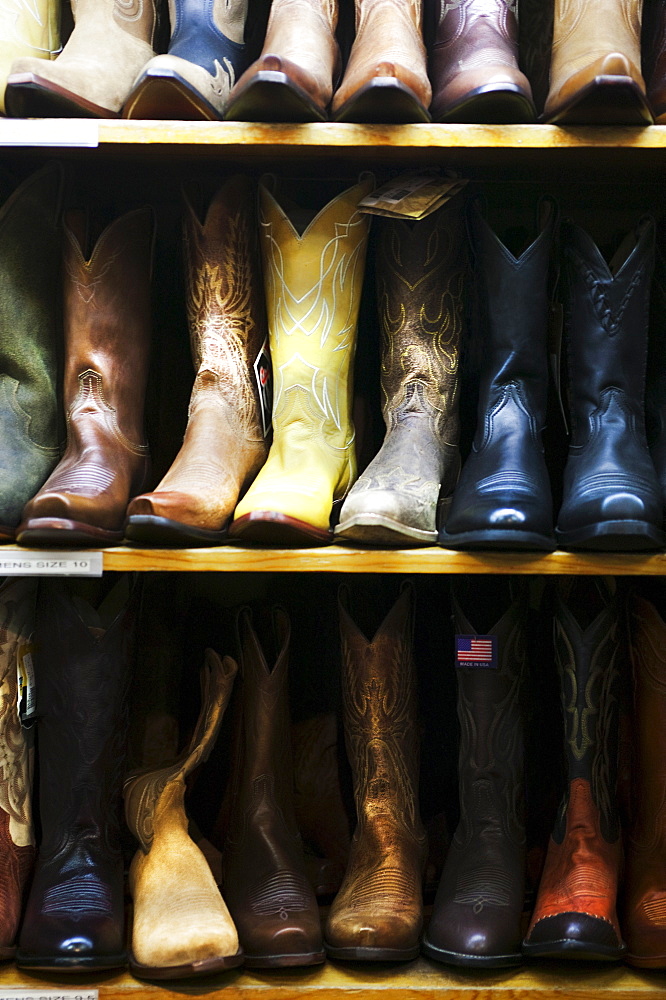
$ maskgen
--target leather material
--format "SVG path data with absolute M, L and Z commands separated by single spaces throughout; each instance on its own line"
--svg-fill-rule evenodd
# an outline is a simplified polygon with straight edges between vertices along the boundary
M 19 715 L 18 675 L 24 671 L 23 659 L 28 650 L 34 624 L 36 581 L 9 577 L 0 587 L 0 759 L 2 763 L 0 770 L 0 960 L 11 958 L 35 856 L 35 840 L 32 812 L 32 788 L 33 754 Z
M 263 259 L 271 355 L 274 374 L 273 440 L 266 463 L 237 507 L 229 534 L 244 540 L 274 543 L 283 539 L 281 521 L 296 522 L 304 528 L 296 534 L 301 545 L 331 541 L 330 522 L 333 503 L 343 499 L 356 478 L 356 461 L 351 410 L 356 332 L 369 227 L 368 217 L 358 211 L 358 202 L 371 191 L 375 182 L 368 175 L 324 206 L 301 232 L 264 181 L 260 186 L 260 237 Z
M 111 223 L 102 233 L 88 257 L 79 217 L 70 216 L 65 228 L 64 275 L 65 368 L 63 396 L 67 414 L 67 446 L 64 456 L 39 492 L 26 504 L 18 531 L 22 544 L 96 545 L 117 543 L 122 539 L 127 501 L 144 487 L 149 469 L 148 445 L 144 443 L 143 413 L 150 344 L 150 280 L 154 223 L 152 210 L 147 208 L 130 212 Z
M 0 539 L 13 538 L 25 504 L 44 482 L 60 457 L 58 364 L 62 332 L 60 314 L 59 277 L 60 247 L 60 211 L 62 191 L 62 169 L 52 164 L 33 174 L 18 187 L 0 209 L 0 431 Z M 28 237 L 33 233 L 41 234 L 38 242 Z
M 5 97 L 8 113 L 14 116 L 42 117 L 61 116 L 113 118 L 118 116 L 140 69 L 154 56 L 153 43 L 156 26 L 156 12 L 153 0 L 128 3 L 122 0 L 72 0 L 73 30 L 62 51 L 53 62 L 32 58 L 21 58 L 13 61 Z
M 535 241 L 517 258 L 502 244 L 475 205 L 470 214 L 470 235 L 475 263 L 476 284 L 481 316 L 481 344 L 483 355 L 475 437 L 454 493 L 449 516 L 439 535 L 440 544 L 454 548 L 479 547 L 554 549 L 552 499 L 541 439 L 546 414 L 548 377 L 547 344 L 549 259 L 557 221 L 555 204 L 545 202 L 546 218 Z
M 186 196 L 183 221 L 188 319 L 196 375 L 190 401 L 187 427 L 183 444 L 167 474 L 153 492 L 136 497 L 128 506 L 128 538 L 176 544 L 184 536 L 188 544 L 209 544 L 222 541 L 237 502 L 265 460 L 269 448 L 263 432 L 255 364 L 267 338 L 266 317 L 260 285 L 261 280 L 252 182 L 247 177 L 235 176 L 218 189 L 201 221 Z M 144 523 L 145 518 L 169 520 L 167 525 Z
M 633 665 L 633 749 L 631 826 L 625 838 L 625 861 L 621 923 L 628 949 L 625 959 L 631 965 L 647 968 L 665 968 L 666 963 L 666 753 L 664 730 L 664 716 L 666 712 L 666 625 L 654 604 L 635 594 L 630 604 L 630 646 Z
M 123 867 L 120 842 L 121 791 L 127 715 L 126 698 L 132 659 L 136 610 L 134 597 L 126 598 L 125 580 L 121 580 L 97 611 L 85 602 L 72 597 L 63 581 L 41 581 L 36 620 L 34 661 L 37 694 L 40 838 L 38 857 L 19 940 L 16 960 L 19 967 L 70 972 L 121 967 L 126 963 L 124 923 Z
M 60 4 L 51 0 L 37 0 L 37 3 L 8 5 L 0 11 L 0 112 L 5 113 L 5 85 L 15 60 L 26 58 L 42 61 L 55 59 L 61 49 L 60 20 Z
M 357 823 L 352 839 L 349 861 L 341 887 L 331 906 L 325 928 L 325 945 L 330 958 L 358 960 L 403 960 L 417 957 L 423 920 L 422 883 L 426 854 L 426 836 L 420 819 L 418 801 L 418 746 L 415 669 L 413 659 L 413 588 L 406 587 L 370 640 L 360 631 L 347 609 L 348 599 L 342 591 L 339 602 L 345 741 L 352 772 Z
M 619 662 L 621 654 L 619 605 L 603 577 L 582 583 L 567 596 L 564 583 L 556 597 L 554 631 L 555 650 L 561 686 L 566 762 L 566 789 L 550 841 L 535 906 L 523 946 L 524 953 L 531 956 L 602 960 L 619 960 L 625 949 L 618 922 L 616 903 L 622 848 L 616 798 Z
M 147 978 L 172 978 L 209 973 L 243 963 L 237 933 L 205 857 L 190 837 L 184 802 L 187 776 L 208 757 L 216 740 L 238 667 L 229 656 L 222 660 L 209 648 L 201 676 L 201 707 L 198 722 L 187 749 L 173 764 L 132 775 L 124 783 L 125 816 L 129 827 L 140 844 L 130 866 L 129 885 L 134 905 L 130 965 L 132 974 Z
M 123 118 L 168 119 L 174 118 L 218 120 L 222 118 L 232 87 L 249 64 L 251 48 L 245 43 L 244 32 L 247 10 L 247 0 L 235 0 L 231 3 L 220 0 L 169 0 L 169 13 L 172 32 L 167 54 L 155 55 L 141 71 L 123 108 Z
M 645 406 L 646 432 L 648 444 L 660 487 L 663 508 L 666 512 L 666 379 L 663 375 L 666 371 L 666 342 L 662 332 L 666 321 L 666 262 L 658 250 L 655 257 L 655 267 L 650 295 L 650 303 L 647 364 L 645 394 Z
M 526 666 L 525 638 L 529 597 L 524 586 L 509 598 L 509 605 L 488 631 L 483 625 L 483 633 L 497 636 L 497 667 L 457 667 L 457 707 L 461 733 L 458 759 L 460 818 L 449 848 L 423 944 L 424 953 L 435 960 L 460 966 L 507 967 L 521 963 L 521 921 L 524 902 L 526 858 L 522 687 Z M 453 586 L 455 632 L 467 635 L 479 634 L 479 626 L 474 620 L 477 598 L 470 584 Z
M 223 894 L 237 928 L 247 967 L 258 968 L 320 964 L 324 959 L 316 897 L 306 877 L 303 851 L 295 819 L 287 682 L 290 628 L 286 612 L 276 607 L 261 638 L 255 627 L 249 608 L 238 613 L 241 680 L 237 719 L 238 749 L 233 762 L 231 819 L 223 856 Z
M 644 4 L 643 11 L 642 42 L 643 74 L 647 84 L 648 99 L 653 112 L 656 124 L 663 124 L 666 120 L 666 3 L 662 0 L 653 0 Z
M 641 72 L 641 32 L 642 0 L 555 0 L 554 27 L 549 90 L 544 109 L 544 119 L 555 123 L 607 123 L 648 124 L 652 121 L 645 96 L 645 84 Z M 623 87 L 631 94 L 627 108 L 622 105 Z M 584 105 L 589 91 L 589 107 Z M 619 99 L 615 95 L 619 85 Z
M 497 122 L 525 122 L 534 120 L 535 112 L 530 84 L 518 64 L 518 16 L 516 0 L 449 0 L 441 4 L 434 42 L 429 55 L 429 71 L 433 86 L 431 113 L 434 121 Z
M 609 266 L 589 236 L 570 221 L 563 228 L 563 265 L 565 320 L 568 354 L 571 437 L 563 481 L 563 498 L 556 529 L 559 544 L 569 548 L 648 549 L 663 546 L 662 503 L 658 480 L 647 446 L 644 410 L 649 297 L 654 258 L 654 222 L 645 218 L 623 246 Z
M 331 107 L 332 118 L 341 121 L 368 121 L 391 122 L 429 121 L 428 107 L 433 93 L 427 73 L 426 52 L 423 37 L 423 0 L 355 0 L 355 37 L 341 82 L 334 95 Z M 371 95 L 374 87 L 377 93 L 376 99 Z
M 338 0 L 272 0 L 265 39 L 260 56 L 242 75 L 231 92 L 225 117 L 229 120 L 294 121 L 326 120 L 334 86 L 340 70 L 340 53 L 335 34 L 338 20 Z
M 466 264 L 463 200 L 458 197 L 419 223 L 382 219 L 376 268 L 377 297 L 382 335 L 381 378 L 383 411 L 386 433 L 381 449 L 353 486 L 342 507 L 335 533 L 337 539 L 391 545 L 434 543 L 437 538 L 437 514 L 440 492 L 444 503 L 449 503 L 459 472 L 458 364 L 463 317 Z

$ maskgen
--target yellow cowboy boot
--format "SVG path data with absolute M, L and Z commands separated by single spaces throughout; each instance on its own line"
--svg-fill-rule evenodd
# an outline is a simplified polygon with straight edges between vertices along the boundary
M 60 12 L 61 6 L 59 0 L 38 0 L 32 3 L 23 3 L 18 0 L 10 0 L 0 7 L 0 111 L 5 114 L 5 87 L 14 61 L 27 57 L 33 59 L 54 60 L 60 51 Z
M 271 180 L 260 184 L 260 231 L 274 382 L 273 441 L 266 463 L 238 507 L 229 534 L 245 542 L 273 545 L 308 545 L 328 543 L 332 538 L 330 521 L 333 504 L 344 499 L 356 476 L 353 426 L 351 421 L 352 367 L 369 225 L 368 217 L 358 212 L 358 203 L 373 189 L 374 179 L 365 174 L 358 183 L 334 198 L 316 214 L 291 205 L 286 211 L 271 192 Z

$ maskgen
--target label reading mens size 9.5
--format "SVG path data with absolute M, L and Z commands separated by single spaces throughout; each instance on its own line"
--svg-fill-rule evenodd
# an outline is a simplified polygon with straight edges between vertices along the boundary
M 19 549 L 10 549 L 2 547 L 0 551 L 0 576 L 80 576 L 101 577 L 103 570 L 103 557 L 101 551 L 39 551 Z
M 77 990 L 37 989 L 5 988 L 0 986 L 0 1000 L 99 1000 L 99 990 L 85 988 Z
M 455 636 L 456 648 L 456 668 L 483 668 L 498 669 L 498 652 L 497 635 L 477 635 L 459 634 Z

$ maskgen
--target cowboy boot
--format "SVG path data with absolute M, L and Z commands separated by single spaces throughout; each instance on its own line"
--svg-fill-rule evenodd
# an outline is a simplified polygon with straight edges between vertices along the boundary
M 555 6 L 549 92 L 545 104 L 543 120 L 557 124 L 652 124 L 652 116 L 646 97 L 644 80 L 641 74 L 641 21 L 643 0 L 554 0 Z
M 153 492 L 136 497 L 128 506 L 127 538 L 140 543 L 189 546 L 218 544 L 226 538 L 227 525 L 237 502 L 265 460 L 268 415 L 262 412 L 267 368 L 265 313 L 259 287 L 260 278 L 252 183 L 247 177 L 235 176 L 218 189 L 202 221 L 186 198 L 184 226 L 188 317 L 196 376 L 189 407 L 189 417 L 184 442 L 170 470 Z
M 563 481 L 563 497 L 555 534 L 562 547 L 576 549 L 643 550 L 664 546 L 662 500 L 658 480 L 646 440 L 645 415 L 645 382 L 650 284 L 654 261 L 654 221 L 646 218 L 627 236 L 609 265 L 586 233 L 569 221 L 563 228 L 563 288 L 568 355 L 571 436 Z
M 194 0 L 168 0 L 171 35 L 167 53 L 155 55 L 141 70 L 123 107 L 123 117 L 133 119 L 221 120 L 232 88 L 249 63 L 252 50 L 245 37 L 248 0 L 214 0 L 204 5 Z
M 358 212 L 358 203 L 374 186 L 368 176 L 327 203 L 317 214 L 292 208 L 288 215 L 264 181 L 260 186 L 260 227 L 272 365 L 274 373 L 273 442 L 265 465 L 236 509 L 229 535 L 246 543 L 300 545 L 325 544 L 333 539 L 330 524 L 333 505 L 342 501 L 357 475 L 351 410 L 356 332 L 369 226 L 368 217 Z
M 27 57 L 16 59 L 12 64 L 5 96 L 7 113 L 15 117 L 77 117 L 110 118 L 118 117 L 138 73 L 154 54 L 153 46 L 157 20 L 154 0 L 72 0 L 73 31 L 61 52 L 53 62 Z
M 35 856 L 35 843 L 31 804 L 32 780 L 32 746 L 21 719 L 22 709 L 31 714 L 32 685 L 30 640 L 33 628 L 36 590 L 36 581 L 9 578 L 0 587 L 0 755 L 2 765 L 0 773 L 0 960 L 14 958 L 16 935 L 20 920 L 27 887 Z
M 625 860 L 621 924 L 627 944 L 626 963 L 642 968 L 665 968 L 666 964 L 666 748 L 664 728 L 664 715 L 666 711 L 666 625 L 656 606 L 642 596 L 634 595 L 630 608 L 630 630 L 634 688 L 634 758 L 633 762 L 631 828 L 625 840 Z
M 236 926 L 247 968 L 317 965 L 325 961 L 316 899 L 305 873 L 305 863 L 294 812 L 287 679 L 290 627 L 286 612 L 273 608 L 271 626 L 261 641 L 253 624 L 250 610 L 246 608 L 238 616 L 239 644 L 241 652 L 241 687 L 237 720 L 239 724 L 238 752 L 234 755 L 231 816 L 223 857 L 223 893 Z
M 418 751 L 415 672 L 412 656 L 413 620 L 413 590 L 407 586 L 369 642 L 348 614 L 346 593 L 342 590 L 339 605 L 342 652 L 345 741 L 352 770 L 357 819 L 357 826 L 352 839 L 348 866 L 340 889 L 331 906 L 325 929 L 325 947 L 330 958 L 346 960 L 410 960 L 418 955 L 423 916 L 421 887 L 426 856 L 426 840 L 418 809 Z
M 662 0 L 652 0 L 644 4 L 642 38 L 643 74 L 647 84 L 647 96 L 656 124 L 664 124 L 666 120 L 666 3 Z
M 143 411 L 150 341 L 150 276 L 154 220 L 150 209 L 138 209 L 118 218 L 105 229 L 88 258 L 82 217 L 71 215 L 66 221 L 64 310 L 65 332 L 64 402 L 67 409 L 67 447 L 63 458 L 38 493 L 26 504 L 16 536 L 21 544 L 40 546 L 94 546 L 119 543 L 123 537 L 127 501 L 143 489 L 149 468 L 148 446 L 144 442 Z
M 355 0 L 355 37 L 342 80 L 334 95 L 331 108 L 332 119 L 343 122 L 382 123 L 430 122 L 428 109 L 433 93 L 427 73 L 427 61 L 423 35 L 423 0 Z
M 380 451 L 353 486 L 343 505 L 335 536 L 345 541 L 402 546 L 437 542 L 437 502 L 449 503 L 459 472 L 458 365 L 463 315 L 463 293 L 466 261 L 462 198 L 454 200 L 420 222 L 382 220 L 376 268 L 377 294 L 382 333 L 381 381 L 386 435 Z
M 5 113 L 5 86 L 13 64 L 17 59 L 28 58 L 41 61 L 54 59 L 60 51 L 60 3 L 56 0 L 38 0 L 34 4 L 5 4 L 0 12 L 0 112 Z
M 58 289 L 61 245 L 59 227 L 62 173 L 58 166 L 49 166 L 34 174 L 21 184 L 0 209 L 0 466 L 0 542 L 13 539 L 25 504 L 43 483 L 59 459 L 59 422 L 58 363 L 61 329 Z M 39 241 L 31 238 L 34 233 L 40 233 Z
M 530 84 L 518 65 L 518 0 L 445 0 L 440 10 L 434 43 L 430 52 L 429 67 L 430 77 L 433 82 L 432 119 L 439 122 L 524 123 L 534 121 L 535 111 Z
M 456 663 L 458 714 L 460 725 L 459 770 L 460 818 L 448 852 L 422 948 L 431 959 L 458 966 L 498 968 L 520 964 L 526 862 L 522 688 L 526 664 L 527 588 L 509 580 L 507 585 L 489 577 L 490 594 L 478 583 L 463 580 L 454 586 L 453 605 L 458 648 Z M 497 618 L 501 604 L 507 609 Z M 480 627 L 486 635 L 477 636 Z M 478 639 L 476 651 L 472 639 Z
M 231 91 L 225 115 L 226 120 L 295 122 L 324 121 L 328 119 L 328 109 L 340 69 L 340 53 L 335 34 L 338 18 L 338 0 L 272 0 L 265 39 L 261 55 L 243 74 Z
M 662 507 L 666 512 L 666 339 L 663 335 L 664 325 L 666 321 L 666 261 L 658 249 L 655 256 L 655 266 L 651 288 L 645 395 L 645 411 L 646 435 L 651 457 L 657 476 L 661 493 Z
M 82 599 L 71 595 L 61 581 L 42 580 L 38 599 L 35 638 L 35 661 L 39 804 L 41 834 L 37 862 L 20 935 L 16 959 L 18 967 L 71 973 L 120 967 L 126 963 L 124 920 L 123 864 L 120 840 L 120 812 L 127 710 L 126 697 L 133 651 L 135 603 L 123 578 L 96 609 Z
M 198 722 L 187 750 L 172 765 L 129 776 L 124 785 L 125 813 L 128 825 L 140 844 L 130 867 L 129 884 L 134 903 L 130 971 L 139 978 L 166 979 L 208 974 L 241 964 L 243 960 L 236 931 L 204 855 L 189 836 L 184 801 L 187 777 L 197 765 L 207 759 L 217 737 L 237 669 L 236 663 L 228 656 L 223 661 L 209 648 L 201 678 L 201 710 Z
M 625 950 L 615 909 L 622 849 L 616 795 L 619 661 L 620 654 L 618 602 L 605 579 L 571 579 L 562 584 L 556 599 L 554 638 L 564 717 L 566 768 L 566 789 L 550 840 L 535 907 L 522 948 L 525 956 L 613 961 L 621 958 Z
M 470 234 L 475 263 L 477 293 L 480 310 L 482 361 L 475 438 L 456 487 L 448 517 L 439 534 L 439 543 L 450 548 L 513 548 L 550 550 L 554 549 L 551 489 L 540 436 L 546 417 L 548 373 L 547 336 L 549 259 L 557 221 L 557 209 L 551 201 L 542 202 L 543 218 L 539 235 L 518 259 L 495 235 L 475 205 L 470 215 Z

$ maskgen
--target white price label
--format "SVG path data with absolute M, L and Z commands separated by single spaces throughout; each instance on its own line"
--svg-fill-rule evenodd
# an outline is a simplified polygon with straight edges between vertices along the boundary
M 99 994 L 99 989 L 61 990 L 8 988 L 0 987 L 0 1000 L 98 1000 Z
M 19 549 L 9 549 L 2 547 L 0 551 L 0 576 L 80 576 L 101 577 L 103 572 L 103 557 L 101 551 L 39 551 Z
M 0 120 L 0 146 L 31 146 L 96 148 L 99 144 L 99 123 L 93 119 L 14 119 L 9 118 Z

